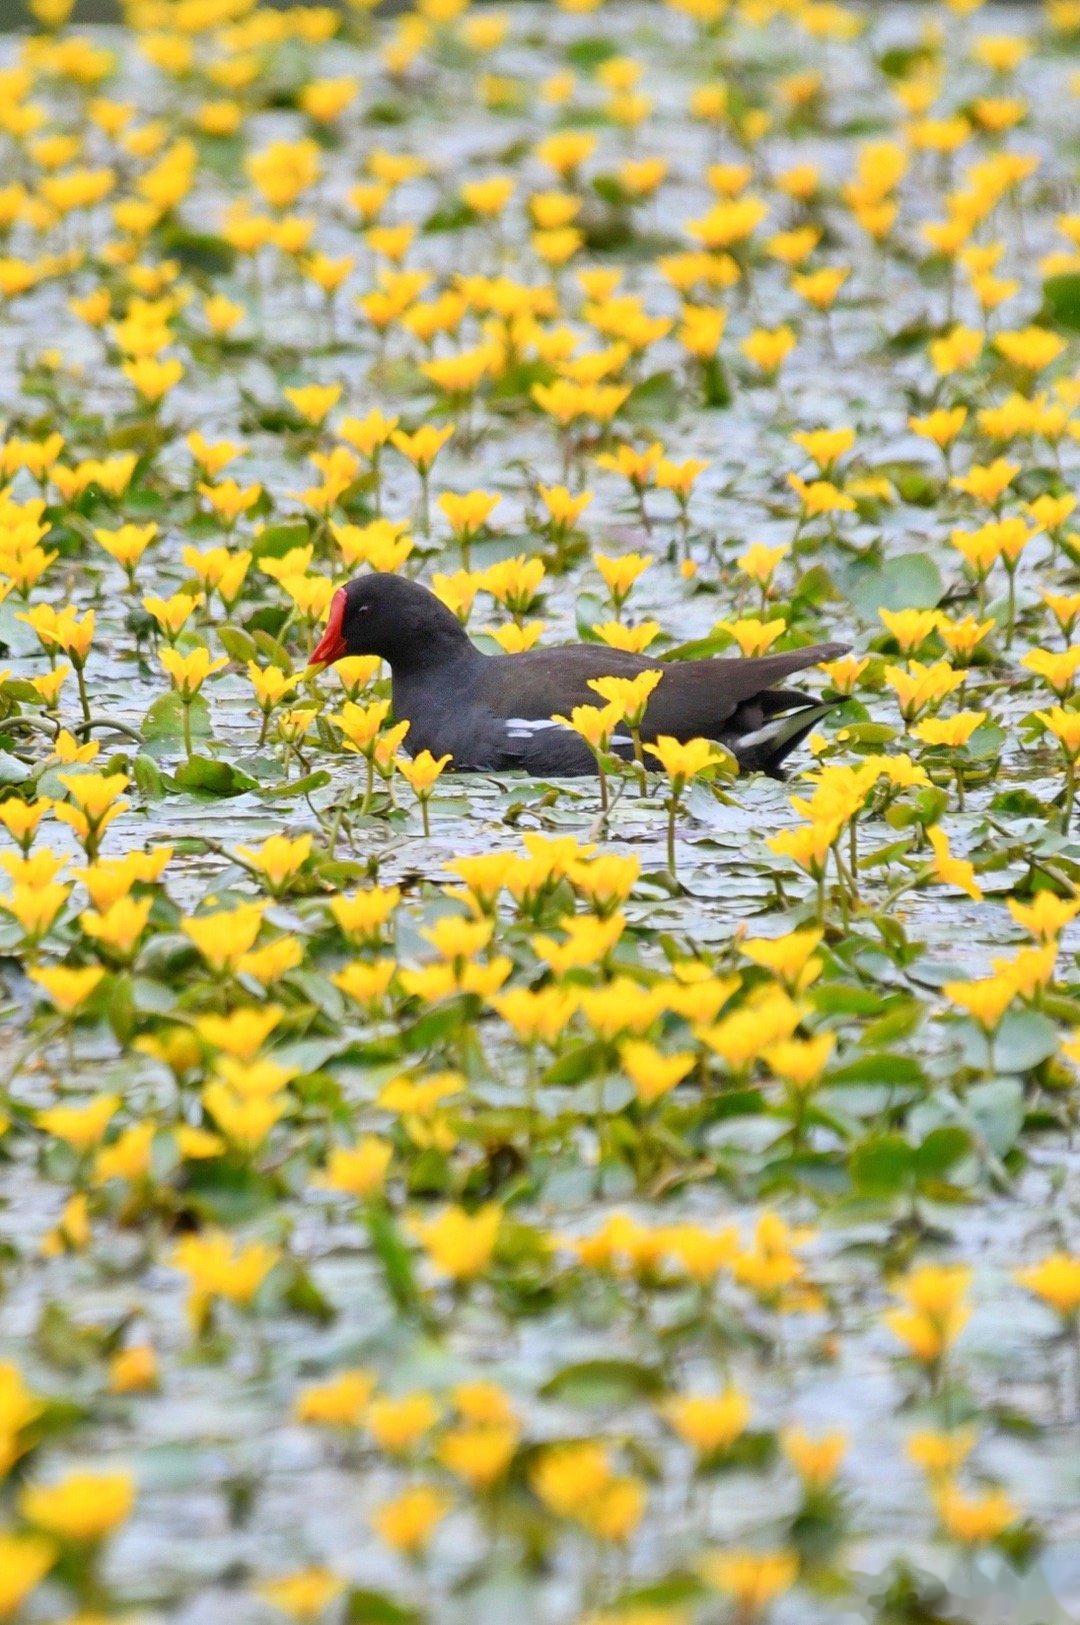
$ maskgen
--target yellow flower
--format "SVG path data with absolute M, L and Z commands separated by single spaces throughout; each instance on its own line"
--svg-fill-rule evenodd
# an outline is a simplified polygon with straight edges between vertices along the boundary
M 134 360 L 123 361 L 120 369 L 135 389 L 137 393 L 148 405 L 155 406 L 172 390 L 184 375 L 183 364 L 176 358 L 161 360 L 151 356 L 144 356 Z
M 830 1032 L 821 1032 L 808 1039 L 788 1038 L 769 1045 L 764 1052 L 764 1058 L 771 1071 L 796 1091 L 808 1092 L 818 1083 L 835 1047 L 835 1035 Z
M 725 631 L 735 642 L 744 656 L 753 657 L 763 655 L 786 630 L 786 622 L 779 618 L 764 622 L 756 618 L 748 617 L 732 621 L 720 621 L 715 629 Z
M 330 719 L 338 725 L 342 732 L 342 744 L 346 750 L 366 756 L 370 754 L 378 738 L 380 731 L 389 714 L 391 703 L 387 700 L 374 700 L 363 706 L 347 700 L 340 713 L 333 713 Z
M 208 677 L 224 668 L 229 663 L 226 656 L 212 657 L 209 650 L 203 645 L 199 645 L 184 656 L 174 648 L 160 649 L 159 660 L 185 705 L 190 704 Z
M 454 433 L 454 426 L 450 424 L 438 428 L 427 423 L 412 433 L 395 429 L 390 436 L 391 443 L 417 470 L 422 476 L 427 474 L 441 449 Z
M 428 807 L 436 782 L 452 758 L 450 753 L 436 759 L 428 750 L 422 750 L 414 758 L 400 757 L 396 759 L 398 770 L 409 784 L 421 805 L 425 835 L 430 835 Z
M 788 858 L 799 867 L 816 878 L 824 873 L 830 852 L 837 833 L 832 822 L 819 821 L 792 829 L 782 831 L 777 835 L 766 839 L 766 846 L 777 856 Z
M 135 568 L 146 550 L 158 533 L 157 524 L 151 523 L 141 526 L 127 523 L 115 530 L 96 528 L 94 532 L 95 539 L 112 558 L 123 567 L 129 579 L 133 581 Z
M 949 482 L 952 487 L 974 498 L 988 507 L 996 507 L 1012 482 L 1020 472 L 1020 466 L 1001 457 L 988 464 L 972 466 L 965 475 L 953 477 Z
M 346 1589 L 345 1581 L 327 1569 L 313 1567 L 294 1572 L 260 1584 L 258 1588 L 259 1594 L 275 1608 L 296 1620 L 309 1621 L 317 1619 Z
M 363 456 L 371 460 L 377 457 L 379 451 L 388 441 L 398 425 L 398 417 L 388 417 L 378 410 L 373 410 L 362 419 L 351 416 L 341 419 L 336 428 L 336 434 Z
M 621 1043 L 619 1052 L 623 1067 L 634 1085 L 638 1101 L 645 1106 L 651 1105 L 675 1088 L 691 1072 L 696 1060 L 693 1052 L 665 1053 L 646 1041 L 626 1039 Z
M 0 1532 L 0 1619 L 8 1620 L 16 1616 L 25 1600 L 50 1570 L 56 1558 L 56 1549 L 51 1542 L 36 1535 Z
M 661 1408 L 663 1415 L 675 1432 L 701 1456 L 711 1456 L 728 1449 L 744 1432 L 750 1420 L 751 1408 L 748 1397 L 738 1389 L 730 1388 L 716 1395 L 681 1395 L 665 1401 Z
M 835 266 L 822 268 L 806 273 L 794 273 L 791 278 L 791 286 L 794 292 L 818 310 L 828 310 L 832 305 L 851 272 L 848 267 Z
M 650 557 L 642 554 L 630 553 L 615 558 L 599 554 L 593 555 L 593 562 L 604 582 L 617 609 L 623 604 L 634 584 L 653 561 Z
M 208 1046 L 225 1051 L 228 1055 L 249 1062 L 263 1046 L 271 1033 L 281 1020 L 284 1011 L 279 1005 L 238 1007 L 225 1016 L 204 1015 L 196 1018 L 195 1025 L 198 1035 Z M 218 929 L 217 921 L 222 921 L 228 929 L 232 916 L 212 915 L 203 917 L 206 921 L 205 934 L 212 944 Z M 236 949 L 232 948 L 226 957 L 231 958 Z M 199 920 L 187 922 L 192 925 L 200 925 Z M 261 905 L 257 911 L 261 921 Z M 198 947 L 200 938 L 194 938 Z M 238 950 L 245 953 L 246 947 Z
M 389 1546 L 413 1557 L 423 1552 L 430 1542 L 438 1525 L 450 1510 L 451 1502 L 445 1494 L 428 1486 L 418 1485 L 379 1505 L 372 1517 L 372 1524 L 378 1534 Z
M 108 1535 L 128 1518 L 134 1504 L 135 1492 L 132 1476 L 125 1472 L 107 1473 L 73 1472 L 53 1484 L 29 1486 L 22 1491 L 19 1501 L 20 1512 L 28 1522 L 60 1541 L 79 1543 L 97 1542 Z
M 771 376 L 777 372 L 790 353 L 796 348 L 797 340 L 794 332 L 787 324 L 775 329 L 756 328 L 742 342 L 740 347 L 745 357 L 762 373 Z
M 839 489 L 832 481 L 820 479 L 808 482 L 797 475 L 789 474 L 788 483 L 799 497 L 805 516 L 810 517 L 825 514 L 829 515 L 855 511 L 857 506 L 854 499 Z
M 552 720 L 571 729 L 580 735 L 594 752 L 606 752 L 609 748 L 612 735 L 623 719 L 618 707 L 611 705 L 602 706 L 580 705 L 573 707 L 569 717 L 555 716 Z
M 302 384 L 282 391 L 284 397 L 297 415 L 313 428 L 324 422 L 341 399 L 341 384 Z
M 131 1181 L 143 1179 L 149 1172 L 155 1125 L 151 1122 L 129 1125 L 110 1145 L 100 1148 L 94 1160 L 93 1177 L 95 1184 L 104 1184 L 113 1179 Z
M 897 1290 L 906 1306 L 888 1311 L 884 1317 L 885 1323 L 916 1360 L 929 1366 L 936 1366 L 966 1325 L 970 1312 L 964 1300 L 971 1279 L 971 1270 L 960 1266 L 919 1265 L 898 1283 Z
M 1023 656 L 1021 663 L 1026 669 L 1032 672 L 1059 696 L 1063 697 L 1070 693 L 1080 668 L 1080 645 L 1074 645 L 1062 651 L 1053 651 L 1036 648 L 1030 650 Z M 1067 715 L 1060 706 L 1054 706 L 1048 714 L 1054 718 L 1053 723 L 1045 723 L 1064 746 L 1067 729 L 1064 734 L 1057 734 L 1058 726 L 1064 727 L 1062 718 Z
M 944 984 L 942 990 L 944 996 L 974 1018 L 986 1031 L 991 1032 L 997 1028 L 1005 1011 L 1016 995 L 1016 987 L 1010 978 L 999 973 L 986 978 L 969 981 L 951 981 Z
M 475 1490 L 487 1489 L 505 1475 L 517 1446 L 519 1431 L 514 1422 L 457 1427 L 447 1431 L 440 1440 L 437 1448 L 439 1458 L 447 1469 Z
M 760 542 L 755 542 L 736 559 L 737 567 L 750 579 L 763 589 L 769 585 L 780 562 L 788 555 L 789 549 L 787 543 L 770 547 Z
M 727 753 L 712 741 L 699 738 L 681 742 L 670 736 L 659 736 L 655 745 L 649 744 L 644 748 L 657 759 L 676 793 L 693 779 L 726 766 L 729 761 Z
M 912 659 L 906 669 L 894 666 L 887 666 L 884 673 L 886 680 L 896 695 L 901 714 L 909 725 L 925 710 L 937 707 L 964 682 L 966 673 L 955 670 L 944 661 L 927 666 Z
M 940 408 L 925 416 L 913 416 L 909 418 L 908 425 L 912 432 L 919 436 L 930 440 L 943 450 L 952 444 L 963 428 L 967 418 L 967 408 L 961 405 L 953 408 Z
M 90 998 L 106 972 L 100 967 L 76 968 L 56 965 L 35 967 L 28 971 L 30 978 L 41 987 L 58 1010 L 65 1014 L 71 1014 Z
M 158 1374 L 158 1362 L 156 1354 L 152 1346 L 146 1343 L 129 1345 L 113 1356 L 109 1364 L 109 1391 L 118 1394 L 139 1393 L 151 1391 L 157 1386 Z
M 1015 1278 L 1019 1284 L 1055 1311 L 1063 1319 L 1072 1321 L 1080 1312 L 1080 1257 L 1061 1251 L 1048 1255 L 1036 1264 L 1016 1271 Z
M 249 1305 L 280 1257 L 278 1249 L 256 1242 L 242 1248 L 223 1232 L 206 1231 L 187 1236 L 178 1243 L 173 1253 L 173 1266 L 189 1277 L 190 1293 L 189 1311 L 194 1324 L 200 1322 L 209 1303 L 218 1296 L 242 1306 Z
M 276 896 L 287 890 L 291 881 L 295 879 L 310 857 L 313 841 L 309 833 L 293 839 L 280 835 L 269 836 L 258 849 L 241 846 L 236 848 L 236 856 L 262 876 L 268 890 Z
M 1059 706 L 1054 706 L 1048 711 L 1039 711 L 1035 713 L 1036 717 L 1058 742 L 1067 758 L 1072 762 L 1080 756 L 1080 711 L 1067 710 Z
M 293 1413 L 299 1422 L 334 1427 L 357 1427 L 366 1411 L 375 1387 L 375 1377 L 371 1372 L 357 1368 L 344 1371 L 328 1382 L 307 1387 L 300 1392 L 294 1404 Z
M 973 1497 L 966 1496 L 955 1484 L 946 1483 L 938 1492 L 935 1498 L 937 1512 L 946 1533 L 959 1543 L 966 1546 L 984 1545 L 997 1539 L 1019 1516 L 1019 1510 L 1002 1489 L 995 1489 Z
M 265 904 L 261 903 L 240 904 L 232 910 L 221 910 L 187 919 L 182 922 L 181 928 L 213 969 L 219 972 L 234 971 L 240 958 L 252 948 L 261 927 Z
M 502 626 L 489 630 L 487 635 L 507 654 L 516 654 L 524 652 L 536 646 L 547 629 L 547 622 L 535 620 L 522 623 L 510 622 Z
M 904 655 L 909 656 L 920 647 L 937 631 L 941 618 L 939 611 L 928 609 L 907 609 L 895 611 L 882 608 L 877 612 L 883 624 Z
M 905 1446 L 906 1455 L 929 1477 L 937 1480 L 950 1478 L 965 1463 L 976 1442 L 977 1436 L 974 1428 L 963 1428 L 951 1433 L 945 1433 L 932 1430 L 921 1430 L 909 1436 Z
M 0 823 L 12 838 L 24 851 L 28 851 L 41 820 L 53 804 L 47 797 L 40 797 L 28 802 L 12 795 L 0 801 Z
M 470 1280 L 484 1272 L 491 1261 L 502 1218 L 502 1209 L 492 1202 L 472 1214 L 459 1207 L 448 1207 L 437 1219 L 417 1222 L 414 1228 L 433 1265 L 452 1280 Z
M 598 1497 L 611 1481 L 612 1471 L 605 1447 L 598 1441 L 583 1442 L 550 1446 L 543 1451 L 531 1472 L 531 1484 L 542 1502 L 559 1516 L 568 1517 L 576 1515 L 584 1506 Z
M 157 622 L 160 629 L 171 643 L 175 641 L 195 609 L 201 606 L 203 599 L 201 594 L 178 593 L 166 599 L 154 596 L 142 598 L 142 607 Z
M 65 1105 L 40 1110 L 35 1115 L 36 1124 L 45 1132 L 66 1143 L 79 1153 L 85 1153 L 100 1144 L 113 1117 L 121 1104 L 120 1097 L 116 1095 L 104 1095 L 82 1106 Z
M 699 1571 L 709 1586 L 734 1600 L 739 1611 L 739 1617 L 753 1621 L 771 1602 L 791 1589 L 798 1577 L 799 1559 L 793 1551 L 762 1552 L 734 1551 L 706 1555 L 698 1562 Z
M 821 929 L 801 929 L 778 938 L 746 938 L 739 945 L 740 951 L 755 963 L 768 970 L 785 984 L 789 992 L 799 991 L 812 983 L 820 973 L 824 962 L 814 954 L 822 939 Z
M 1021 330 L 997 333 L 993 340 L 993 345 L 1014 367 L 1033 372 L 1041 371 L 1052 364 L 1064 351 L 1067 343 L 1062 336 L 1048 329 L 1033 325 Z
M 946 718 L 929 718 L 911 728 L 912 736 L 932 747 L 961 748 L 967 744 L 975 732 L 986 720 L 988 714 L 984 711 L 963 711 Z
M 40 604 L 15 617 L 32 628 L 46 649 L 59 648 L 69 657 L 77 670 L 81 670 L 89 653 L 95 626 L 95 616 L 93 610 L 87 611 L 80 619 L 70 604 L 58 612 L 50 605 Z
M 352 1147 L 334 1147 L 330 1152 L 325 1171 L 315 1182 L 322 1188 L 352 1196 L 359 1200 L 365 1200 L 383 1188 L 392 1156 L 392 1147 L 390 1143 L 373 1135 L 364 1136 Z
M 212 484 L 204 482 L 199 483 L 197 489 L 207 501 L 216 515 L 231 527 L 241 515 L 253 510 L 262 495 L 262 486 L 257 483 L 242 487 L 236 480 L 229 479 Z M 229 596 L 235 596 L 250 561 L 250 554 L 240 553 L 230 557 L 226 555 L 229 567 L 238 577 Z M 220 588 L 224 574 L 214 584 Z M 185 562 L 189 562 L 185 549 Z
M 1036 893 L 1030 905 L 1013 898 L 1007 899 L 1007 906 L 1014 921 L 1038 941 L 1044 943 L 1056 940 L 1064 928 L 1080 911 L 1080 900 L 1059 898 L 1048 889 Z
M 979 620 L 972 616 L 968 616 L 955 623 L 939 612 L 937 633 L 953 657 L 962 661 L 969 661 L 974 651 L 996 627 L 994 619 Z
M 815 1489 L 826 1488 L 834 1481 L 847 1449 L 848 1437 L 842 1430 L 836 1430 L 816 1436 L 811 1435 L 801 1428 L 793 1426 L 781 1434 L 781 1443 L 785 1454 L 806 1486 Z

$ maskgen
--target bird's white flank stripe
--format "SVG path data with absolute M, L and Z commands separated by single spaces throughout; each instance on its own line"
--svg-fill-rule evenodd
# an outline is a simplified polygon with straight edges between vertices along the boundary
M 506 721 L 506 730 L 511 739 L 527 739 L 541 731 L 554 728 L 567 732 L 573 732 L 567 726 L 552 719 L 538 719 L 510 718 Z M 633 741 L 631 735 L 615 733 L 611 737 L 611 743 L 615 745 L 631 745 Z
M 565 727 L 553 719 L 537 719 L 509 718 L 506 722 L 506 728 L 511 737 L 518 738 L 527 738 L 540 731 L 548 729 Z

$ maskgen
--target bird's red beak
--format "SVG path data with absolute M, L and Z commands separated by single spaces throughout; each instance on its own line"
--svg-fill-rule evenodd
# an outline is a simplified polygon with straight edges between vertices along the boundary
M 330 665 L 347 654 L 347 644 L 342 631 L 346 608 L 346 594 L 343 588 L 337 590 L 332 598 L 327 625 L 321 639 L 311 655 L 309 665 Z

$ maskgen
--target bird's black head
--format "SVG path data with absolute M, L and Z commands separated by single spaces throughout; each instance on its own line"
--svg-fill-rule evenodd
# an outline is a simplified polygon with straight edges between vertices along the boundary
M 311 656 L 311 664 L 330 664 L 346 656 L 375 655 L 387 660 L 393 669 L 403 670 L 441 661 L 470 642 L 456 617 L 431 591 L 419 583 L 391 573 L 377 572 L 358 577 L 334 594 L 324 635 Z

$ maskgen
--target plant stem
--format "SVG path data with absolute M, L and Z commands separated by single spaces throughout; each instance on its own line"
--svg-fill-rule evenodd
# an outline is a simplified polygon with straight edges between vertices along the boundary
M 84 723 L 89 723 L 91 719 L 90 705 L 85 678 L 84 665 L 80 662 L 76 667 L 77 682 Z
M 1071 824 L 1076 791 L 1076 759 L 1069 755 L 1066 759 L 1066 796 L 1062 814 L 1062 834 L 1068 834 Z

